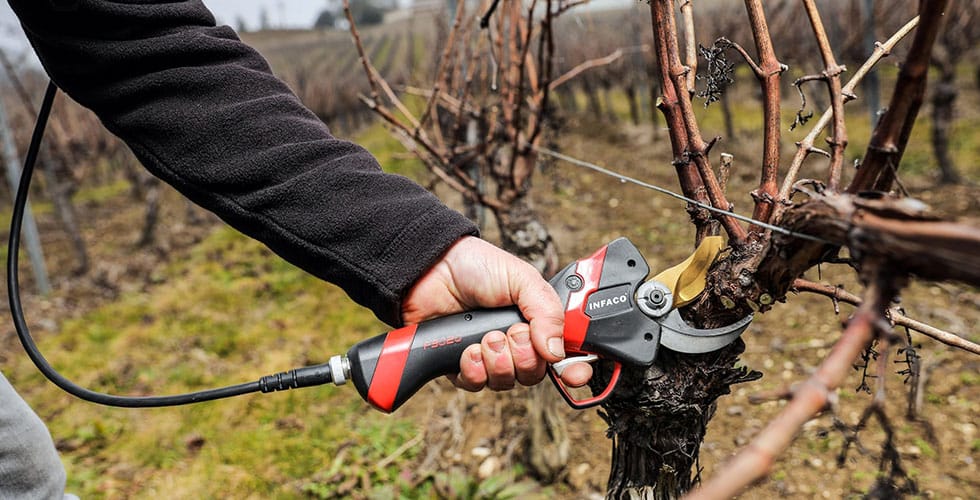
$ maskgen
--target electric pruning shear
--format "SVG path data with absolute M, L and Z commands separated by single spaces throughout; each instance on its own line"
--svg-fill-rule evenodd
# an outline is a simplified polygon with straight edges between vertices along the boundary
M 565 313 L 564 344 L 568 358 L 548 367 L 549 376 L 567 403 L 578 410 L 595 406 L 608 397 L 616 386 L 623 363 L 646 367 L 654 361 L 661 346 L 683 353 L 704 353 L 718 350 L 736 340 L 753 320 L 752 314 L 722 328 L 700 329 L 692 327 L 681 317 L 678 308 L 690 302 L 704 290 L 706 273 L 723 246 L 721 237 L 710 237 L 684 262 L 648 280 L 649 266 L 637 248 L 627 238 L 619 238 L 604 246 L 587 258 L 571 263 L 549 281 L 563 302 Z M 472 311 L 435 319 L 397 329 L 355 344 L 345 355 L 334 356 L 322 366 L 322 376 L 339 385 L 351 381 L 365 400 L 384 413 L 393 412 L 433 378 L 459 372 L 459 360 L 465 347 L 480 342 L 486 333 L 496 330 L 506 331 L 509 326 L 525 321 L 516 307 Z M 585 399 L 575 399 L 560 378 L 561 370 L 570 363 L 606 360 L 613 362 L 613 371 L 606 388 L 598 395 Z M 263 393 L 310 384 L 297 381 L 263 379 Z

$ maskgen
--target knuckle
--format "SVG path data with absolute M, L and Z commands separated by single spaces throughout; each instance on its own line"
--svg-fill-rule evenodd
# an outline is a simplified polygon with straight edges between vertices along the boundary
M 564 327 L 565 319 L 563 315 L 559 314 L 549 315 L 541 317 L 540 319 L 547 323 L 546 327 L 549 327 L 560 330 Z
M 519 372 L 523 371 L 527 372 L 536 371 L 541 363 L 539 358 L 533 350 L 533 347 L 520 349 L 520 351 L 514 354 L 514 366 Z
M 493 391 L 498 392 L 512 390 L 515 386 L 514 380 L 512 379 L 508 381 L 502 380 L 492 381 L 488 384 L 488 388 Z
M 454 381 L 454 385 L 459 388 L 469 392 L 479 392 L 485 385 L 485 383 L 476 381 L 468 380 L 464 377 L 459 377 Z
M 455 384 L 457 387 L 465 389 L 469 391 L 477 391 L 485 385 L 486 381 L 485 379 L 474 379 L 465 375 L 461 374 L 456 381 Z
M 508 377 L 513 378 L 514 374 L 513 366 L 509 367 L 494 367 L 488 374 L 490 380 L 497 379 L 506 378 Z
M 535 371 L 531 372 L 518 373 L 517 380 L 521 385 L 526 386 L 531 386 L 535 385 L 539 383 L 543 380 L 544 376 L 544 371 Z

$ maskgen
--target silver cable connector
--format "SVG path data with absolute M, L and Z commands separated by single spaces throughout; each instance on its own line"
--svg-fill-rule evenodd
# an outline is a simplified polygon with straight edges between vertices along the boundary
M 334 355 L 329 360 L 329 364 L 332 380 L 335 385 L 344 385 L 350 377 L 350 370 L 349 361 L 346 356 L 338 355 Z

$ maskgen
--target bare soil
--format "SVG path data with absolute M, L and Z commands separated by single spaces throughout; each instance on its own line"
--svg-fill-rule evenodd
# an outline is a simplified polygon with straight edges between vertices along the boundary
M 932 498 L 975 498 L 980 496 L 978 415 L 980 411 L 980 359 L 913 333 L 912 338 L 923 365 L 922 403 L 914 419 L 905 417 L 910 387 L 897 372 L 904 368 L 893 348 L 888 355 L 897 362 L 887 382 L 888 412 L 905 472 L 915 480 L 920 496 Z M 74 263 L 65 238 L 49 215 L 39 218 L 56 299 L 42 302 L 31 297 L 29 278 L 25 272 L 27 304 L 48 321 L 59 322 L 112 300 L 120 291 L 168 285 L 155 278 L 155 270 L 183 254 L 220 222 L 205 214 L 202 222 L 187 223 L 184 201 L 168 190 L 157 244 L 148 250 L 134 247 L 142 219 L 142 203 L 123 196 L 81 206 L 94 268 L 84 277 L 69 276 Z M 655 271 L 683 259 L 691 250 L 693 233 L 683 206 L 674 200 L 567 164 L 551 164 L 536 179 L 537 206 L 544 215 L 566 261 L 586 254 L 617 236 L 627 236 L 641 248 Z M 782 389 L 805 379 L 832 347 L 850 308 L 842 305 L 839 315 L 828 298 L 795 295 L 758 319 L 746 334 L 744 364 L 765 374 L 763 380 L 735 389 L 733 394 L 720 400 L 701 453 L 702 475 L 707 476 L 762 429 L 784 403 L 751 404 L 751 395 Z M 835 498 L 858 497 L 868 490 L 878 474 L 884 436 L 878 423 L 872 421 L 848 453 L 842 454 L 845 435 L 837 421 L 853 427 L 870 401 L 870 395 L 855 390 L 861 383 L 861 371 L 856 369 L 840 392 L 836 407 L 807 424 L 789 451 L 775 463 L 770 478 L 745 494 L 745 498 Z M 482 478 L 521 463 L 525 448 L 523 428 L 525 388 L 505 394 L 460 392 L 441 381 L 430 385 L 401 411 L 429 427 L 423 461 L 461 470 Z M 583 132 L 583 126 L 571 123 L 560 144 L 565 152 L 675 190 L 666 136 L 649 127 L 616 126 L 617 132 Z M 596 410 L 577 411 L 561 407 L 571 445 L 568 467 L 553 489 L 560 497 L 585 498 L 604 492 L 610 445 Z M 980 321 L 980 291 L 959 285 L 913 284 L 901 299 L 910 316 L 980 341 L 976 326 Z M 934 188 L 929 178 L 906 179 L 914 194 L 945 213 L 977 220 L 980 189 L 975 185 Z M 756 168 L 740 164 L 729 188 L 738 209 L 746 211 Z M 809 278 L 845 286 L 851 292 L 859 289 L 849 269 L 827 266 Z M 0 365 L 19 349 L 11 327 L 0 327 Z M 738 158 L 752 158 L 749 148 L 734 141 L 730 151 Z
M 930 498 L 975 498 L 980 496 L 980 483 L 977 478 L 980 443 L 977 415 L 980 410 L 980 358 L 913 332 L 911 338 L 922 363 L 921 404 L 913 416 L 907 416 L 911 386 L 899 372 L 907 367 L 895 346 L 886 354 L 895 366 L 885 384 L 888 396 L 887 412 L 903 469 L 915 483 L 918 496 Z M 693 232 L 682 203 L 645 189 L 564 163 L 547 165 L 536 181 L 537 201 L 565 261 L 588 254 L 615 237 L 628 236 L 648 258 L 653 274 L 680 261 L 693 250 Z M 784 390 L 805 380 L 832 348 L 852 307 L 840 304 L 838 313 L 829 298 L 811 295 L 792 295 L 768 313 L 758 317 L 745 335 L 747 347 L 741 363 L 765 374 L 760 381 L 735 388 L 733 394 L 721 399 L 701 450 L 701 477 L 707 477 L 753 438 L 786 403 L 773 401 L 754 405 L 749 397 Z M 777 460 L 768 479 L 745 494 L 744 498 L 838 498 L 863 497 L 879 475 L 885 437 L 880 424 L 872 419 L 844 454 L 844 441 L 871 402 L 871 394 L 860 390 L 862 371 L 856 368 L 839 392 L 836 407 L 808 423 L 787 453 Z M 646 126 L 636 127 L 620 124 L 604 129 L 571 122 L 560 144 L 564 153 L 677 191 L 666 135 Z M 465 407 L 466 443 L 455 458 L 477 475 L 502 454 L 519 461 L 524 397 L 520 389 L 511 394 L 461 394 L 449 392 L 450 404 Z M 601 495 L 609 472 L 610 442 L 596 410 L 572 411 L 555 397 L 567 422 L 572 452 L 559 490 L 564 496 L 581 498 Z M 979 341 L 980 290 L 948 283 L 914 283 L 901 297 L 909 316 Z M 904 178 L 911 193 L 941 213 L 964 220 L 980 221 L 980 186 L 936 186 L 929 177 Z M 739 158 L 752 158 L 751 143 L 720 144 L 720 149 L 736 154 L 736 170 L 727 192 L 743 214 L 751 206 L 747 193 L 757 185 L 756 166 L 737 163 Z M 853 292 L 861 290 L 851 269 L 841 266 L 825 266 L 808 274 L 809 279 L 840 285 Z M 408 410 L 431 414 L 441 403 L 417 401 L 407 406 Z M 487 458 L 464 451 L 490 447 L 497 453 Z

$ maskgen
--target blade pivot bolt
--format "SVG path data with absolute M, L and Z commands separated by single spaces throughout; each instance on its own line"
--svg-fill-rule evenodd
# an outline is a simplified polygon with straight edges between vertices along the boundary
M 637 292 L 638 304 L 639 308 L 648 316 L 654 318 L 658 318 L 668 313 L 671 309 L 673 305 L 673 297 L 670 289 L 665 285 L 655 280 L 650 280 L 640 286 Z

